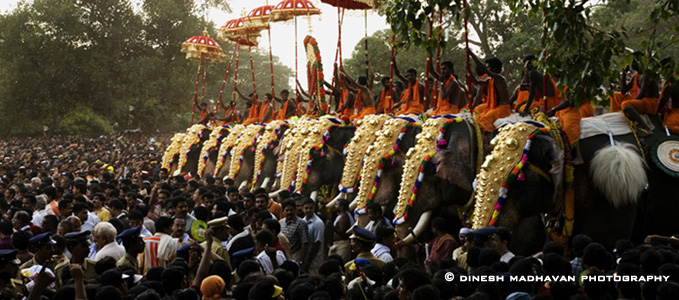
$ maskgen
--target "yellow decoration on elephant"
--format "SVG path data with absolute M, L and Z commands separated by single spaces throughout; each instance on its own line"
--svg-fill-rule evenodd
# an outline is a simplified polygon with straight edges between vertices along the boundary
M 186 164 L 187 160 L 187 155 L 193 145 L 199 143 L 201 138 L 200 134 L 203 130 L 207 128 L 207 126 L 200 124 L 195 124 L 188 129 L 181 146 L 178 167 L 178 171 Z
M 230 152 L 233 146 L 236 142 L 241 134 L 247 127 L 244 125 L 239 124 L 231 128 L 229 135 L 222 142 L 219 149 L 215 170 L 213 176 L 217 177 L 225 161 L 224 160 L 225 156 Z
M 378 166 L 382 158 L 386 155 L 392 156 L 395 152 L 394 148 L 397 144 L 400 133 L 404 127 L 410 123 L 409 121 L 399 118 L 386 120 L 382 126 L 381 130 L 378 130 L 371 134 L 376 137 L 375 142 L 366 149 L 363 161 L 364 165 L 361 171 L 361 180 L 359 186 L 359 190 L 356 197 L 357 203 L 357 210 L 362 211 L 365 207 L 371 193 L 375 187 L 376 178 L 380 172 Z
M 184 133 L 176 133 L 171 139 L 171 143 L 167 148 L 163 156 L 161 167 L 169 170 L 171 166 L 172 161 L 175 155 L 179 154 L 186 134 Z
M 317 122 L 313 119 L 309 119 L 305 120 L 301 120 L 294 123 L 285 136 L 281 143 L 282 147 L 284 147 L 284 159 L 277 164 L 277 174 L 280 174 L 280 189 L 288 189 L 294 179 L 299 155 L 301 149 L 301 145 L 305 138 L 306 128 L 312 126 Z
M 264 125 L 254 124 L 252 125 L 248 125 L 238 138 L 236 142 L 231 150 L 231 159 L 228 177 L 234 179 L 238 173 L 240 169 L 241 160 L 244 152 L 250 146 L 254 143 L 256 138 L 264 127 Z
M 297 165 L 297 174 L 295 180 L 295 191 L 301 191 L 305 183 L 304 179 L 307 174 L 307 165 L 309 161 L 309 154 L 312 148 L 324 146 L 324 132 L 332 126 L 336 124 L 328 119 L 321 118 L 317 120 L 315 124 L 311 127 L 309 129 L 305 136 L 305 140 L 302 142 Z M 282 184 L 281 187 L 286 188 Z
M 207 157 L 210 151 L 216 147 L 220 136 L 229 131 L 229 126 L 221 126 L 213 128 L 208 140 L 204 143 L 200 153 L 198 167 L 197 171 L 198 175 L 202 177 L 204 173 L 206 166 Z
M 280 120 L 274 120 L 266 125 L 265 131 L 258 140 L 255 152 L 254 167 L 255 168 L 253 174 L 252 183 L 256 183 L 258 175 L 258 170 L 262 163 L 264 159 L 264 147 L 268 145 L 274 141 L 279 133 L 276 129 L 281 129 L 279 128 L 287 122 Z
M 410 149 L 407 154 L 407 158 L 403 170 L 397 204 L 394 209 L 395 215 L 395 224 L 399 225 L 405 221 L 408 205 L 411 205 L 415 195 L 413 191 L 417 181 L 422 178 L 419 178 L 420 168 L 425 161 L 431 159 L 437 148 L 437 138 L 443 125 L 452 119 L 442 118 L 430 118 L 425 123 L 421 132 L 416 137 L 416 146 Z M 457 118 L 456 121 L 463 121 Z
M 477 188 L 476 199 L 472 220 L 472 229 L 474 230 L 488 226 L 501 193 L 508 192 L 502 186 L 506 178 L 522 159 L 524 147 L 530 136 L 538 127 L 528 123 L 521 122 L 506 126 L 500 129 L 498 134 L 491 142 L 494 147 L 491 155 L 487 156 L 476 178 L 477 182 Z
M 362 119 L 361 125 L 357 129 L 355 134 L 351 141 L 346 147 L 345 151 L 346 155 L 345 164 L 342 178 L 340 182 L 340 189 L 344 192 L 353 192 L 353 188 L 361 169 L 361 167 L 364 163 L 365 152 L 370 145 L 378 139 L 378 136 L 373 133 L 377 132 L 382 127 L 383 123 L 391 118 L 389 115 L 369 115 Z

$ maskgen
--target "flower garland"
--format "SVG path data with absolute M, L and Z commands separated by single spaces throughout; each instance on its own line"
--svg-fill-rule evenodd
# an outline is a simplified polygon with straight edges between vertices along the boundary
M 343 153 L 345 156 L 345 164 L 343 170 L 343 174 L 339 186 L 339 191 L 346 193 L 353 193 L 356 185 L 359 181 L 360 177 L 359 175 L 366 149 L 377 139 L 377 135 L 373 133 L 380 129 L 385 121 L 392 117 L 381 113 L 380 115 L 368 115 L 363 120 L 359 120 L 358 127 L 354 136 L 344 148 Z
M 201 150 L 199 163 L 197 172 L 200 177 L 202 177 L 204 173 L 209 156 L 210 152 L 215 148 L 219 147 L 221 141 L 225 134 L 228 134 L 230 127 L 227 125 L 214 127 L 209 138 L 204 144 Z
M 371 203 L 377 190 L 382 173 L 382 169 L 385 163 L 389 161 L 398 150 L 403 137 L 407 130 L 415 126 L 420 126 L 420 124 L 411 122 L 407 119 L 401 118 L 386 120 L 382 126 L 382 129 L 377 131 L 375 134 L 377 138 L 373 144 L 366 149 L 363 161 L 363 165 L 360 176 L 359 190 L 356 197 L 357 201 L 355 214 L 365 214 L 367 205 Z
M 162 160 L 161 167 L 169 170 L 173 161 L 174 161 L 174 156 L 180 153 L 182 144 L 184 139 L 186 135 L 185 133 L 177 133 L 171 138 L 171 142 L 164 153 Z
M 313 128 L 318 121 L 314 119 L 307 119 L 296 122 L 283 139 L 282 143 L 285 148 L 284 158 L 283 161 L 278 163 L 277 168 L 277 172 L 280 178 L 280 185 L 281 189 L 290 189 L 289 187 L 294 185 L 294 180 L 297 173 L 297 165 L 301 149 L 301 145 L 305 139 L 310 127 Z
M 253 177 L 252 182 L 255 183 L 258 181 L 262 171 L 263 163 L 266 158 L 264 151 L 267 149 L 273 149 L 278 141 L 283 128 L 288 126 L 286 121 L 279 120 L 274 120 L 267 125 L 264 133 L 260 138 L 255 151 L 255 159 L 254 164 L 257 169 L 256 172 L 253 172 Z
M 308 83 L 310 88 L 309 94 L 313 94 L 314 91 L 318 90 L 318 94 L 320 99 L 324 98 L 326 94 L 324 89 L 318 87 L 321 87 L 324 81 L 323 69 L 319 46 L 315 38 L 308 35 L 304 38 L 304 46 L 307 50 L 307 73 Z
M 417 137 L 417 142 L 415 147 L 410 149 L 406 155 L 407 159 L 404 166 L 400 189 L 397 204 L 395 208 L 395 217 L 393 221 L 394 225 L 401 225 L 408 219 L 410 210 L 414 205 L 418 191 L 424 177 L 425 170 L 430 164 L 431 159 L 436 152 L 446 145 L 445 137 L 445 133 L 450 124 L 463 122 L 463 119 L 454 115 L 445 115 L 428 119 L 423 126 L 423 131 Z M 418 173 L 415 178 L 413 173 L 416 169 Z M 438 135 L 434 139 L 434 134 Z
M 255 151 L 252 147 L 256 145 L 257 139 L 260 135 L 265 129 L 264 125 L 258 124 L 253 124 L 248 126 L 238 139 L 231 150 L 231 162 L 229 171 L 228 178 L 235 179 L 239 173 L 243 160 L 245 152 L 250 150 Z M 238 156 L 233 154 L 238 153 Z
M 189 128 L 182 144 L 180 152 L 184 154 L 180 156 L 179 164 L 177 169 L 180 170 L 183 168 L 188 160 L 189 153 L 193 148 L 193 146 L 199 144 L 201 140 L 204 130 L 209 128 L 202 124 L 195 124 Z
M 548 133 L 550 128 L 538 122 L 520 122 L 501 128 L 498 135 L 490 142 L 493 147 L 492 154 L 487 156 L 476 178 L 477 186 L 475 207 L 472 219 L 474 229 L 490 226 L 495 224 L 508 193 L 510 185 L 517 179 L 521 180 L 520 172 L 526 164 L 532 141 L 536 135 Z M 501 182 L 499 178 L 505 178 Z
M 217 162 L 215 168 L 213 176 L 217 177 L 227 157 L 231 152 L 233 146 L 243 132 L 244 132 L 247 126 L 239 124 L 231 128 L 229 135 L 222 142 L 219 149 Z

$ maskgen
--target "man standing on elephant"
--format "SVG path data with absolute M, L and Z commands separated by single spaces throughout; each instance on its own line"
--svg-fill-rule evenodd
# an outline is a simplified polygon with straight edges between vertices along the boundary
M 417 114 L 421 114 L 424 110 L 423 102 L 425 93 L 424 91 L 424 87 L 417 79 L 417 71 L 413 68 L 407 70 L 405 77 L 401 74 L 396 64 L 395 57 L 392 57 L 392 61 L 394 68 L 394 74 L 402 81 L 408 84 L 408 88 L 404 92 L 398 104 L 394 107 L 396 115 Z
M 522 116 L 530 115 L 530 108 L 534 107 L 533 102 L 538 100 L 544 111 L 548 111 L 560 103 L 561 97 L 554 81 L 550 75 L 546 74 L 542 74 L 534 67 L 533 62 L 535 60 L 535 56 L 531 55 L 524 59 L 525 69 L 528 75 L 529 85 L 529 95 L 523 110 L 520 112 Z
M 651 127 L 640 115 L 654 115 L 658 112 L 659 100 L 659 91 L 657 82 L 653 80 L 646 74 L 642 74 L 637 77 L 641 83 L 639 93 L 632 99 L 623 101 L 621 105 L 623 112 L 628 119 L 638 124 L 640 128 L 650 133 Z
M 635 99 L 640 92 L 639 77 L 639 60 L 643 54 L 639 51 L 633 52 L 633 60 L 631 65 L 631 69 L 635 72 L 632 76 L 631 80 L 627 81 L 628 73 L 630 66 L 628 65 L 626 69 L 621 73 L 621 80 L 620 82 L 621 88 L 620 92 L 614 92 L 614 97 L 609 97 L 610 101 L 610 112 L 618 112 L 621 110 L 623 102 L 628 100 Z
M 348 83 L 346 87 L 349 91 L 355 94 L 354 108 L 359 112 L 350 118 L 353 121 L 359 120 L 368 115 L 376 113 L 373 94 L 369 86 L 369 82 L 366 77 L 362 76 L 359 77 L 357 82 L 345 71 L 343 67 L 339 67 L 342 74 Z
M 254 93 L 250 93 L 248 97 L 244 96 L 236 87 L 235 90 L 241 98 L 247 101 L 247 103 L 253 105 L 249 107 L 249 112 L 246 118 L 241 118 L 243 125 L 249 125 L 258 122 L 260 118 L 260 112 L 259 114 L 260 106 L 257 100 L 257 95 Z
M 477 119 L 481 127 L 485 133 L 492 133 L 495 129 L 493 124 L 496 119 L 507 117 L 512 113 L 509 104 L 509 94 L 506 79 L 501 75 L 502 69 L 502 62 L 496 57 L 486 60 L 486 64 L 483 64 L 479 58 L 469 49 L 468 52 L 475 62 L 476 66 L 489 76 L 478 80 L 474 75 L 470 77 L 472 81 L 480 86 L 484 90 L 487 101 L 485 109 L 477 115 Z M 475 104 L 479 104 L 480 94 L 476 97 Z
M 466 93 L 453 74 L 454 70 L 454 64 L 450 61 L 444 61 L 441 65 L 441 71 L 439 74 L 431 64 L 431 60 L 429 63 L 432 74 L 441 84 L 438 97 L 434 109 L 431 113 L 432 116 L 438 116 L 442 115 L 455 114 L 459 113 L 459 109 L 464 107 L 466 104 Z

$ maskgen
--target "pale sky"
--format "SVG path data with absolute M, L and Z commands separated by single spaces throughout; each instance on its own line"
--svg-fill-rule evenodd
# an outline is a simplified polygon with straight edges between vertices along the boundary
M 337 9 L 318 0 L 310 0 L 314 5 L 321 9 L 321 16 L 311 16 L 312 35 L 319 44 L 326 80 L 331 79 L 338 34 L 337 21 Z M 294 71 L 295 67 L 294 45 L 294 26 L 292 20 L 285 23 L 274 23 L 271 27 L 271 39 L 273 55 L 278 56 L 284 64 L 288 66 Z M 365 23 L 363 11 L 352 11 L 346 10 L 342 30 L 342 52 L 345 59 L 350 57 L 354 47 L 365 34 Z M 212 21 L 218 26 L 224 25 L 228 20 L 240 17 L 243 11 L 248 12 L 252 9 L 267 4 L 267 0 L 233 0 L 229 2 L 233 11 L 231 14 L 214 8 L 208 12 L 208 19 Z M 309 33 L 309 23 L 307 17 L 299 17 L 297 21 L 298 31 L 298 57 L 299 79 L 302 83 L 306 82 L 306 73 L 305 69 L 306 57 L 303 41 L 304 37 Z M 380 16 L 374 11 L 368 11 L 368 36 L 376 31 L 388 28 L 385 18 Z M 15 8 L 19 0 L 0 0 L 0 12 L 5 13 L 10 9 Z M 265 30 L 260 39 L 259 48 L 268 53 L 268 38 Z M 268 5 L 275 5 L 280 0 L 271 0 Z M 230 51 L 226 49 L 227 55 L 230 56 Z M 177 45 L 177 51 L 180 51 L 180 45 Z M 222 67 L 226 69 L 226 64 Z

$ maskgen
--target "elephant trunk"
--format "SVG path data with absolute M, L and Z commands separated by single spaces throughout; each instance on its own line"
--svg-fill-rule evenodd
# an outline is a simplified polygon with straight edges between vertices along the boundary
M 410 244 L 415 242 L 417 237 L 421 235 L 424 231 L 429 222 L 432 212 L 431 210 L 428 210 L 421 215 L 418 221 L 418 222 L 413 230 L 407 237 L 403 239 L 403 243 Z

